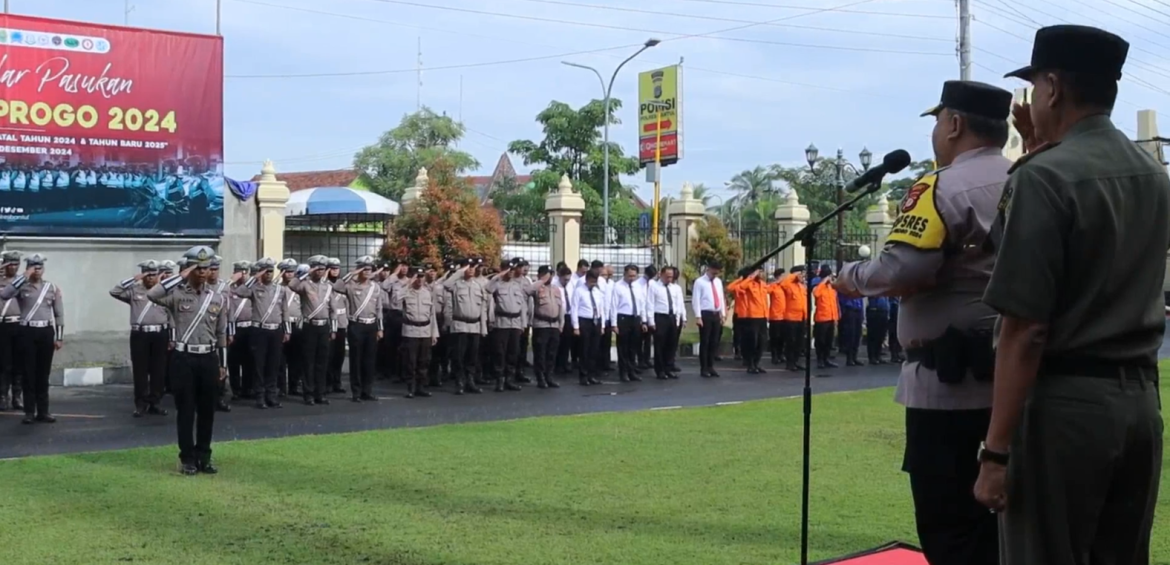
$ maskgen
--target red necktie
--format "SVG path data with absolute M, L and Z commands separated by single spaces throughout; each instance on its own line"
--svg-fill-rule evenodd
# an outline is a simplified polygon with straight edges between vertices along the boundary
M 710 281 L 714 302 L 714 306 L 715 310 L 721 310 L 721 304 L 720 299 L 713 279 Z

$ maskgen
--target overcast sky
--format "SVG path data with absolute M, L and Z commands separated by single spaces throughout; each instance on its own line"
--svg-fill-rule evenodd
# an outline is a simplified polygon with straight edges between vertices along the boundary
M 610 136 L 630 152 L 636 151 L 636 74 L 684 59 L 683 161 L 663 171 L 665 192 L 675 195 L 684 180 L 719 188 L 738 171 L 772 163 L 800 164 L 810 141 L 826 155 L 841 147 L 852 161 L 864 146 L 879 155 L 905 147 L 916 159 L 929 158 L 931 119 L 917 116 L 937 101 L 942 81 L 958 77 L 956 8 L 952 0 L 321 0 L 222 0 L 222 30 L 226 43 L 225 142 L 229 177 L 248 178 L 270 157 L 281 172 L 349 167 L 353 154 L 422 103 L 462 119 L 469 131 L 461 147 L 477 157 L 488 175 L 509 141 L 541 135 L 533 117 L 554 98 L 577 106 L 602 95 L 598 79 L 590 72 L 561 65 L 562 59 L 596 67 L 605 75 L 651 36 L 665 41 L 625 66 L 614 85 L 614 95 L 626 103 Z M 1138 108 L 1166 109 L 1170 100 L 1170 40 L 1156 30 L 1170 29 L 1170 0 L 972 0 L 975 78 L 1011 89 L 1024 84 L 1001 76 L 1027 62 L 1036 26 L 1070 22 L 1105 26 L 1133 43 L 1115 119 L 1134 136 Z M 214 34 L 216 0 L 132 0 L 129 21 L 133 26 Z M 124 23 L 124 0 L 9 0 L 12 13 L 114 24 Z M 415 71 L 421 39 L 423 72 L 421 91 Z M 633 178 L 643 194 L 651 193 L 643 178 Z M 330 73 L 366 73 L 346 76 L 287 76 Z M 1170 120 L 1163 119 L 1163 134 L 1170 132 Z

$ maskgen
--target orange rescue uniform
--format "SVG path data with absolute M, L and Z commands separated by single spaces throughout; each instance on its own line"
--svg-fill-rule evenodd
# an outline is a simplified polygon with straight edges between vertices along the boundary
M 837 292 L 832 285 L 829 277 L 825 277 L 813 290 L 815 305 L 814 322 L 836 322 L 841 318 Z
M 754 276 L 746 279 L 742 278 L 730 283 L 727 288 L 735 293 L 735 314 L 741 319 L 764 319 L 768 317 L 768 284 Z
M 782 284 L 784 276 L 768 286 L 768 293 L 770 302 L 769 306 L 768 317 L 769 321 L 784 321 L 784 315 L 786 308 L 785 290 Z
M 808 318 L 806 299 L 806 285 L 800 282 L 798 273 L 791 273 L 779 284 L 783 285 L 785 297 L 785 309 L 783 319 L 786 321 L 795 322 L 806 321 Z

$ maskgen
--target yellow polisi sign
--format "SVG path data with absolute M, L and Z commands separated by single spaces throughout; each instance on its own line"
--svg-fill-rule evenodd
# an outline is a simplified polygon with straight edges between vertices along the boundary
M 657 157 L 665 165 L 676 163 L 680 156 L 681 102 L 680 93 L 679 66 L 675 65 L 645 72 L 639 74 L 639 152 L 640 161 L 643 165 L 655 162 Z

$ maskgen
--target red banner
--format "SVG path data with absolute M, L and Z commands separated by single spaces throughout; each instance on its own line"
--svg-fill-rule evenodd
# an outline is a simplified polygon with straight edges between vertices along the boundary
M 679 159 L 678 132 L 675 132 L 661 134 L 661 142 L 660 157 L 662 165 L 668 165 L 676 163 Z M 642 163 L 651 163 L 655 162 L 656 154 L 656 148 L 659 138 L 656 134 L 640 138 L 639 156 Z M 664 121 L 664 129 L 665 129 L 667 121 Z M 650 129 L 653 129 L 653 123 Z
M 223 38 L 8 15 L 0 19 L 0 231 L 25 233 L 77 228 L 84 232 L 105 232 L 199 234 L 222 231 Z

